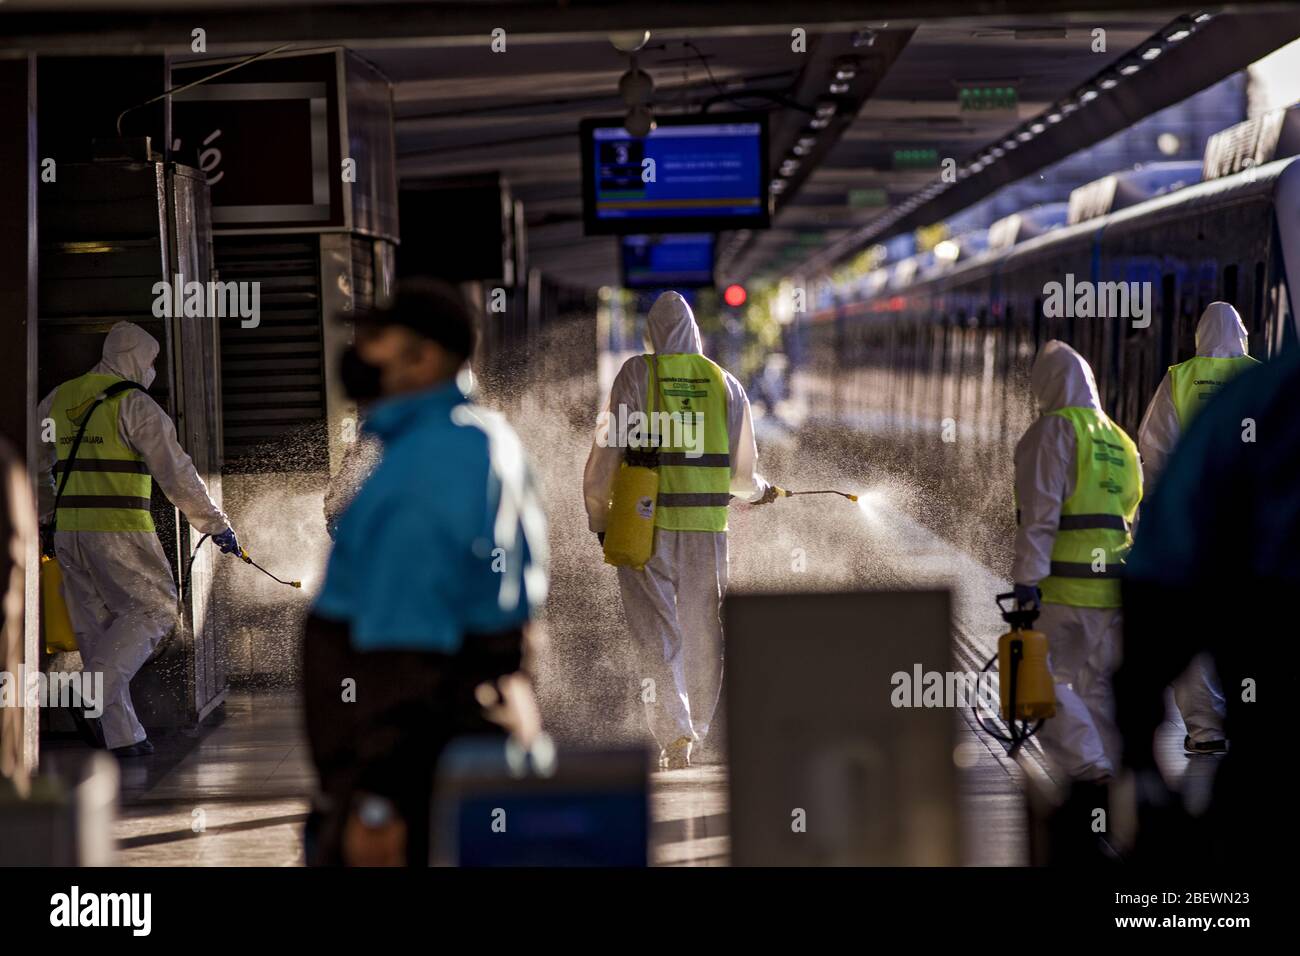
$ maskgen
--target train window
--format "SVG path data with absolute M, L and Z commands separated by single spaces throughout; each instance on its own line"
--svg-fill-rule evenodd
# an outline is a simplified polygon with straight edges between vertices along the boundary
M 1248 332 L 1252 338 L 1257 335 L 1262 336 L 1264 332 L 1264 317 L 1266 296 L 1265 287 L 1265 263 L 1257 260 L 1254 271 L 1254 281 L 1252 291 L 1252 305 L 1249 317 L 1250 325 Z M 1256 346 L 1261 353 L 1267 350 Z
M 1161 279 L 1161 311 L 1160 316 L 1162 337 L 1166 350 L 1161 364 L 1168 365 L 1174 364 L 1176 359 L 1177 325 L 1176 294 L 1177 286 L 1176 275 L 1167 272 Z
M 1220 299 L 1227 302 L 1235 307 L 1241 307 L 1238 298 L 1238 265 L 1234 263 L 1224 267 L 1220 293 Z

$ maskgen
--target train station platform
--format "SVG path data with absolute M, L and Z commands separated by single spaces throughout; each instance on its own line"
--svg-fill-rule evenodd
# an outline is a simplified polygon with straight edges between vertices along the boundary
M 122 762 L 120 810 L 114 829 L 120 864 L 135 866 L 297 866 L 303 864 L 302 829 L 308 813 L 313 777 L 296 689 L 233 690 L 216 719 L 195 733 L 158 737 L 152 757 Z M 862 498 L 859 506 L 837 500 L 793 499 L 766 510 L 733 508 L 732 590 L 772 588 L 950 588 L 953 595 L 953 662 L 959 670 L 979 671 L 992 653 L 1003 626 L 991 599 L 1011 586 L 978 560 L 917 519 L 927 502 L 908 497 L 902 480 L 870 480 L 835 458 L 810 453 L 778 430 L 764 426 L 762 439 L 774 469 L 798 465 L 802 478 L 845 481 L 844 471 Z M 958 769 L 962 862 L 975 866 L 1015 866 L 1030 863 L 1026 807 L 1026 781 L 1050 786 L 1050 771 L 1039 747 L 1033 741 L 1013 760 L 1002 745 L 978 728 L 969 709 L 956 709 L 953 759 Z M 727 774 L 725 763 L 706 763 L 687 770 L 656 772 L 651 779 L 650 861 L 657 866 L 724 866 L 729 864 Z M 1217 761 L 1209 757 L 1187 758 L 1182 751 L 1183 727 L 1170 698 L 1167 718 L 1158 735 L 1158 755 L 1166 778 L 1183 789 L 1206 795 Z M 805 548 L 806 572 L 783 572 L 794 547 Z M 562 629 L 567 622 L 552 620 L 548 626 Z M 64 743 L 54 753 L 80 745 Z

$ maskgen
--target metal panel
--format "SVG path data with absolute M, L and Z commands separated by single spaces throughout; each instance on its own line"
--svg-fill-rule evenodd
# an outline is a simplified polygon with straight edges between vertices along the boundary
M 321 305 L 318 237 L 313 235 L 260 237 L 218 235 L 213 242 L 220 281 L 260 282 L 260 322 L 246 329 L 238 316 L 220 320 L 223 432 L 227 470 L 239 471 L 325 470 L 326 453 L 321 423 L 325 413 L 325 386 L 320 327 Z M 295 455 L 283 455 L 283 441 L 294 442 Z
M 733 595 L 725 601 L 727 711 L 732 853 L 734 865 L 955 865 L 960 859 L 951 707 L 897 707 L 897 674 L 906 675 L 919 699 L 921 675 L 952 671 L 950 599 L 948 592 L 883 592 Z M 792 826 L 800 809 L 805 814 L 806 832 Z

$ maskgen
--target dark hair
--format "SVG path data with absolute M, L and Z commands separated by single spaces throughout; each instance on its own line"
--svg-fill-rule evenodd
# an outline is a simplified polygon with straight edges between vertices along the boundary
M 353 322 L 359 326 L 402 325 L 435 342 L 464 359 L 473 354 L 476 338 L 474 313 L 459 290 L 446 282 L 430 278 L 409 278 L 401 280 L 390 306 L 361 311 L 353 316 Z

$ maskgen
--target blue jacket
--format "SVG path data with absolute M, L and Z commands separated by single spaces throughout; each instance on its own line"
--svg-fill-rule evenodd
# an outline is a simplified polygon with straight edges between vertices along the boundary
M 503 631 L 524 623 L 544 599 L 547 585 L 546 526 L 520 440 L 503 418 L 468 401 L 453 382 L 432 390 L 382 401 L 371 409 L 364 429 L 383 442 L 383 457 L 339 520 L 336 540 L 314 610 L 319 616 L 349 624 L 353 646 L 360 650 L 418 650 L 455 653 L 466 633 Z

